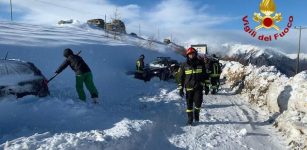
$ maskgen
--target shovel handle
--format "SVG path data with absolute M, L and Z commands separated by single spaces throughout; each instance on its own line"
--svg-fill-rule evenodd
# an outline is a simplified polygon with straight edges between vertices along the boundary
M 48 83 L 54 79 L 58 74 L 57 72 L 53 77 L 52 77 L 46 82 Z

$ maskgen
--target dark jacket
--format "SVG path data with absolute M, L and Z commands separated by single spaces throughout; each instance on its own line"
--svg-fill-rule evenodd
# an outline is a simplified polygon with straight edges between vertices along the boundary
M 188 91 L 200 88 L 202 88 L 202 86 L 205 82 L 205 78 L 208 76 L 205 69 L 205 65 L 204 62 L 197 58 L 196 58 L 192 60 L 187 60 L 187 62 L 183 63 L 180 68 L 179 71 L 178 79 L 179 81 L 179 88 L 185 88 L 187 92 Z
M 205 68 L 207 75 L 205 79 L 205 80 L 209 80 L 209 76 L 210 77 L 209 75 L 212 73 L 213 67 L 213 66 L 211 62 L 211 61 L 208 60 L 207 62 L 204 62 L 205 66 Z
M 144 64 L 144 60 L 140 58 L 140 59 L 137 60 L 136 65 L 136 71 L 139 72 L 143 72 L 144 70 L 145 65 Z
M 56 73 L 60 73 L 61 72 L 69 65 L 74 72 L 77 74 L 75 75 L 80 75 L 84 73 L 91 72 L 90 68 L 88 66 L 80 56 L 72 54 L 73 55 L 69 55 L 67 58 L 60 66 L 56 71 Z

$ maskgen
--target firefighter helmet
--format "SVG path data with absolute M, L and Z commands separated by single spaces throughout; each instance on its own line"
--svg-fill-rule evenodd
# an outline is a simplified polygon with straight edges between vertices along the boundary
M 192 47 L 191 47 L 187 49 L 186 54 L 187 55 L 194 53 L 197 54 L 197 51 Z

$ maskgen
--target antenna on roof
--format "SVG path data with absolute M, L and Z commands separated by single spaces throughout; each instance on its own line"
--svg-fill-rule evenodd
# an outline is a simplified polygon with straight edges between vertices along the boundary
M 4 59 L 5 61 L 7 59 L 8 55 L 8 50 Z

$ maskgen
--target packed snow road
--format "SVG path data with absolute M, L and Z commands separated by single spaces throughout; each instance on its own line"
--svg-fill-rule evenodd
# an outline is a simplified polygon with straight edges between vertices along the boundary
M 224 91 L 217 95 L 212 95 L 204 96 L 204 101 L 202 109 L 200 122 L 194 126 L 185 126 L 185 122 L 187 118 L 185 112 L 185 101 L 178 96 L 177 90 L 168 91 L 165 89 L 161 89 L 160 94 L 150 97 L 142 98 L 141 101 L 144 102 L 144 113 L 147 113 L 148 119 L 152 121 L 151 132 L 146 134 L 150 135 L 148 139 L 143 139 L 144 141 L 143 148 L 150 149 L 200 149 L 198 150 L 207 149 L 235 149 L 275 149 L 277 150 L 286 149 L 286 147 L 282 141 L 284 141 L 278 134 L 276 130 L 273 128 L 269 118 L 253 109 L 247 104 L 242 99 L 239 95 L 233 95 Z
M 201 120 L 198 125 L 190 127 L 182 127 L 183 132 L 182 134 L 174 135 L 168 140 L 178 147 L 186 149 L 250 149 L 285 149 L 285 147 L 281 141 L 283 141 L 278 135 L 277 131 L 272 126 L 270 123 L 270 119 L 254 110 L 247 104 L 243 102 L 242 98 L 238 95 L 232 95 L 228 93 L 224 93 L 217 95 L 204 96 L 204 101 L 201 116 Z

